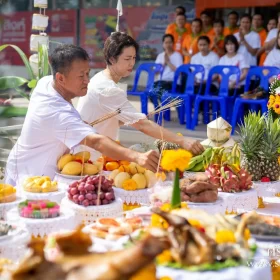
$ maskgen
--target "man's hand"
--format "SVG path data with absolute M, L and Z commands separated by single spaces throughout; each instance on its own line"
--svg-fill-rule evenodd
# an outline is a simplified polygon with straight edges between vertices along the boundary
M 183 148 L 186 150 L 190 151 L 193 155 L 198 155 L 202 153 L 203 153 L 204 149 L 204 148 L 200 143 L 200 142 L 191 138 L 185 138 L 184 140 L 184 144 Z
M 137 163 L 141 166 L 146 168 L 154 172 L 158 171 L 157 170 L 159 159 L 159 153 L 153 150 L 145 153 L 139 153 L 139 157 L 137 159 Z
M 241 43 L 244 42 L 245 38 L 245 32 L 244 34 L 243 29 L 240 29 L 239 31 L 240 41 Z

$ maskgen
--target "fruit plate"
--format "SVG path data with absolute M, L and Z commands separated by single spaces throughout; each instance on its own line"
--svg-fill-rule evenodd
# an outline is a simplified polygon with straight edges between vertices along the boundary
M 251 234 L 251 237 L 257 240 L 261 241 L 265 241 L 280 242 L 280 236 L 268 235 L 261 235 Z
M 187 201 L 187 203 L 186 201 L 187 205 L 216 205 L 220 203 L 223 203 L 223 199 L 219 197 L 218 198 L 215 202 L 191 202 Z
M 88 175 L 82 175 L 84 176 L 80 175 L 78 176 L 72 175 L 68 175 L 62 174 L 58 172 L 55 172 L 56 175 L 63 178 L 76 181 L 77 180 L 79 180 L 87 176 Z
M 9 229 L 8 234 L 4 235 L 1 235 L 0 238 L 0 242 L 6 241 L 7 240 L 19 234 L 22 230 L 22 228 L 13 224 L 7 223 L 12 226 L 12 230 L 10 230 Z M 7 224 L 4 222 L 0 222 L 2 224 Z

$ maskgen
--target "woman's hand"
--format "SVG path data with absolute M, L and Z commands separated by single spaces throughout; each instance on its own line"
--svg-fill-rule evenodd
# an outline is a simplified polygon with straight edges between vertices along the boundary
M 184 147 L 184 149 L 189 151 L 194 155 L 198 155 L 202 153 L 203 153 L 204 149 L 204 148 L 200 143 L 199 141 L 191 138 L 185 138 L 184 141 L 183 149 Z
M 145 153 L 139 153 L 139 157 L 137 159 L 137 164 L 154 172 L 157 172 L 157 170 L 159 162 L 159 153 L 153 150 Z

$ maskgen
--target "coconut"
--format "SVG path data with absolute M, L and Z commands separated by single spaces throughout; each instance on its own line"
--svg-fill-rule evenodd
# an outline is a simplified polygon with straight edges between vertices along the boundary
M 221 146 L 225 143 L 230 139 L 231 132 L 232 130 L 232 126 L 226 121 L 221 117 L 220 117 L 215 120 L 211 122 L 207 125 L 207 136 L 209 140 L 213 142 L 214 145 L 218 147 Z

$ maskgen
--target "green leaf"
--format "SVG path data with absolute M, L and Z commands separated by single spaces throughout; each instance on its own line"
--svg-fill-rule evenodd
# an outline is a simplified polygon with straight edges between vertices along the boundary
M 35 79 L 32 80 L 28 82 L 28 87 L 31 89 L 35 88 L 37 84 L 37 80 Z
M 40 43 L 38 50 L 38 54 L 39 62 L 38 60 L 39 66 L 39 79 L 43 77 L 48 75 L 49 73 L 49 67 L 48 54 L 48 50 L 47 45 L 41 45 Z
M 28 80 L 24 78 L 15 76 L 7 76 L 5 77 L 1 77 L 0 80 L 0 90 L 3 90 L 17 88 L 29 82 L 28 81 Z
M 10 47 L 14 48 L 20 56 L 23 61 L 26 68 L 29 76 L 31 80 L 35 78 L 34 74 L 30 65 L 29 62 L 28 58 L 26 56 L 22 50 L 18 47 L 14 45 L 9 44 L 5 44 L 5 45 L 0 46 L 0 52 L 5 49 L 5 48 Z
M 17 88 L 14 89 L 23 97 L 29 100 L 30 98 L 30 96 L 23 91 Z
M 171 201 L 171 209 L 180 208 L 181 206 L 181 193 L 179 183 L 179 169 L 176 168 L 174 181 L 173 184 L 173 189 Z
M 11 107 L 7 107 L 0 115 L 0 117 L 8 118 L 15 117 L 25 117 L 27 112 L 27 108 L 23 107 L 19 107 L 9 106 Z

